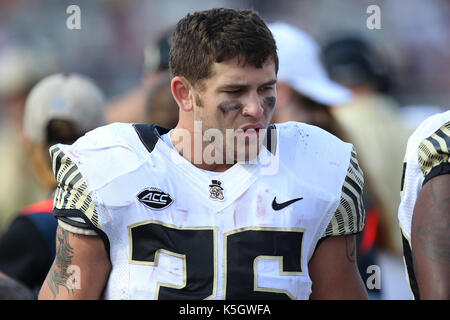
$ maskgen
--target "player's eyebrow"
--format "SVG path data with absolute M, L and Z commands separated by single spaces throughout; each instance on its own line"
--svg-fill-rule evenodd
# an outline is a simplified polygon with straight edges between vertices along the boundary
M 223 91 L 239 89 L 244 89 L 244 90 L 249 88 L 249 85 L 243 84 L 228 84 L 226 85 L 221 86 L 216 90 L 219 91 Z
M 275 79 L 273 80 L 271 80 L 267 82 L 262 84 L 260 87 L 275 85 L 277 82 L 277 80 Z
M 219 91 L 223 91 L 235 89 L 241 89 L 245 90 L 249 88 L 251 86 L 247 84 L 241 84 L 235 83 L 237 84 L 226 84 L 222 86 L 220 86 L 217 90 Z M 269 86 L 273 85 L 277 83 L 277 80 L 275 79 L 271 80 L 270 80 L 258 86 L 259 87 Z

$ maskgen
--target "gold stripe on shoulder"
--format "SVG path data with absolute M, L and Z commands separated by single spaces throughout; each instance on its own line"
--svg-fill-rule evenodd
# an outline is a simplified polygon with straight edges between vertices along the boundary
M 418 160 L 419 166 L 424 176 L 427 176 L 434 167 L 438 166 L 443 163 L 449 163 L 450 136 L 450 122 L 448 122 L 440 128 L 430 136 L 422 141 L 419 146 L 418 155 Z
M 54 207 L 60 210 L 78 210 L 82 212 L 97 228 L 101 229 L 101 226 L 96 209 L 89 190 L 85 181 L 77 165 L 61 150 L 55 146 L 50 149 L 52 160 L 53 169 L 58 185 L 55 195 L 54 202 Z
M 341 194 L 340 203 L 323 236 L 330 236 L 352 234 L 362 231 L 364 226 L 365 214 L 365 209 L 362 200 L 362 194 L 364 186 L 364 178 L 363 173 L 358 163 L 355 149 L 353 147 L 351 154 L 350 162 L 345 180 L 342 187 Z

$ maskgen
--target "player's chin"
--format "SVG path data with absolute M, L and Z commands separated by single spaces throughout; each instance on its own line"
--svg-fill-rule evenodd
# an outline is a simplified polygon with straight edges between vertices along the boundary
M 235 158 L 237 162 L 255 162 L 261 149 L 261 147 L 262 143 L 258 139 L 254 139 L 248 138 L 250 139 L 245 139 L 242 144 L 238 145 L 235 150 Z

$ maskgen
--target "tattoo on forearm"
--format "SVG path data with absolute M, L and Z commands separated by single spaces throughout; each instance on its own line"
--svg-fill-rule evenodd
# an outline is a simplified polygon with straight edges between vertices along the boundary
M 56 257 L 51 269 L 50 276 L 48 280 L 48 285 L 53 295 L 54 299 L 59 292 L 59 287 L 62 286 L 66 288 L 69 294 L 74 292 L 73 288 L 69 288 L 67 285 L 67 282 L 70 275 L 67 271 L 68 267 L 72 264 L 73 254 L 73 249 L 70 245 L 68 238 L 68 231 L 58 227 L 57 232 L 57 238 Z
M 356 260 L 356 248 L 355 244 L 354 237 L 353 235 L 347 235 L 349 236 L 345 236 L 346 250 L 346 256 L 349 262 L 354 263 Z

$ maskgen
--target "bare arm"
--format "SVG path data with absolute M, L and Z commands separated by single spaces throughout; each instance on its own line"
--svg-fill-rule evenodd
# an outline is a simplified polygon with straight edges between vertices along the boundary
M 450 187 L 450 174 L 436 176 L 430 180 L 424 185 L 417 198 L 412 221 L 412 233 L 411 238 L 413 258 L 414 271 L 419 288 L 420 299 L 450 299 Z
M 356 258 L 356 243 L 354 235 L 345 235 L 341 236 L 332 236 L 327 238 L 319 245 L 309 263 L 309 271 L 312 282 L 312 291 L 310 299 L 329 299 L 336 300 L 349 299 L 353 300 L 360 299 L 368 299 L 367 293 L 357 267 Z
M 102 240 L 97 236 L 78 235 L 65 230 L 58 226 L 56 240 L 56 256 L 52 266 L 39 293 L 39 299 L 61 299 L 65 300 L 74 299 L 100 299 L 102 294 L 111 270 L 111 265 Z

